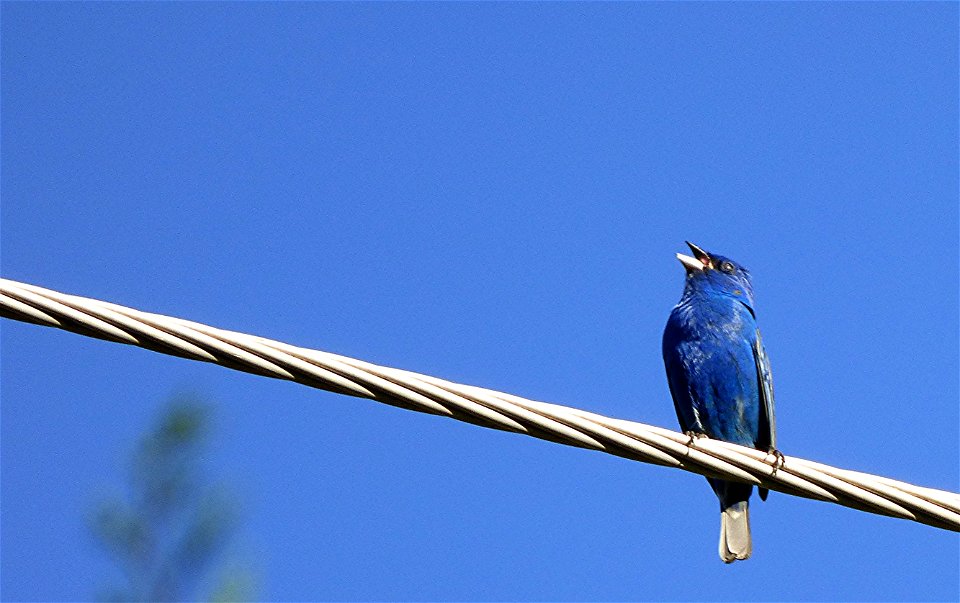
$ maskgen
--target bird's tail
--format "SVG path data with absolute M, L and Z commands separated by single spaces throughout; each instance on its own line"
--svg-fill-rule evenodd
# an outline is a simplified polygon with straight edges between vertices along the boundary
M 737 560 L 743 560 L 750 557 L 752 550 L 752 546 L 749 519 L 749 508 L 748 501 L 742 501 L 733 504 L 721 511 L 721 529 L 719 545 L 719 554 L 724 563 L 731 563 Z

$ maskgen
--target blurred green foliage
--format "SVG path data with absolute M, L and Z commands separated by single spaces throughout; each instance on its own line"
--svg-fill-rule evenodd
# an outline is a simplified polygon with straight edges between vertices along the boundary
M 220 561 L 225 547 L 238 524 L 237 500 L 224 487 L 211 484 L 205 477 L 202 468 L 204 448 L 211 422 L 211 407 L 195 398 L 179 397 L 172 400 L 153 426 L 141 439 L 132 456 L 124 495 L 110 498 L 99 505 L 91 517 L 91 526 L 96 538 L 116 561 L 125 578 L 124 583 L 101 592 L 101 599 L 112 601 L 239 601 L 253 598 L 255 581 L 250 571 Z

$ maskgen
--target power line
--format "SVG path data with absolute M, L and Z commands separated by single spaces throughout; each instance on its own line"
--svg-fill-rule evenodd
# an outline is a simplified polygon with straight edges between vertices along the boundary
M 706 438 L 693 440 L 675 431 L 604 416 L 574 408 L 530 400 L 502 392 L 457 383 L 308 348 L 303 348 L 256 336 L 224 330 L 186 320 L 144 312 L 103 301 L 70 295 L 0 278 L 0 316 L 75 332 L 92 337 L 138 346 L 167 354 L 219 364 L 233 369 L 299 383 L 324 390 L 369 399 L 420 412 L 441 415 L 487 427 L 524 434 L 572 446 L 593 449 L 636 460 L 760 486 L 788 494 L 831 502 L 869 512 L 912 520 L 944 529 L 960 532 L 960 494 L 927 488 L 873 475 L 841 469 L 787 455 L 782 463 L 760 451 Z

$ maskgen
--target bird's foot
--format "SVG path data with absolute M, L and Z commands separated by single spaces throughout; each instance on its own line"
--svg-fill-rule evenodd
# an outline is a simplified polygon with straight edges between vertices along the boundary
M 689 447 L 693 446 L 695 441 L 699 439 L 707 437 L 706 434 L 689 430 L 684 432 L 684 435 L 688 436 L 689 439 L 686 445 Z
M 784 466 L 785 462 L 785 458 L 782 452 L 775 448 L 771 448 L 767 454 L 768 456 L 772 455 L 774 457 L 773 470 L 773 475 L 775 475 L 778 470 Z

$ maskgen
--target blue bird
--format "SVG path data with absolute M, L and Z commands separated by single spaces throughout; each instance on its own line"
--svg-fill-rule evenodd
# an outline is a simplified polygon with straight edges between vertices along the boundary
M 757 326 L 753 290 L 749 272 L 737 263 L 720 255 L 708 253 L 692 243 L 687 242 L 695 257 L 676 254 L 686 271 L 685 287 L 681 300 L 672 310 L 663 334 L 662 351 L 669 385 L 681 429 L 692 438 L 704 436 L 758 449 L 782 457 L 776 450 L 773 386 L 770 365 Z M 720 502 L 721 514 L 720 557 L 726 563 L 749 558 L 752 550 L 748 508 L 752 485 L 707 478 Z M 760 488 L 760 498 L 766 500 L 767 490 Z

